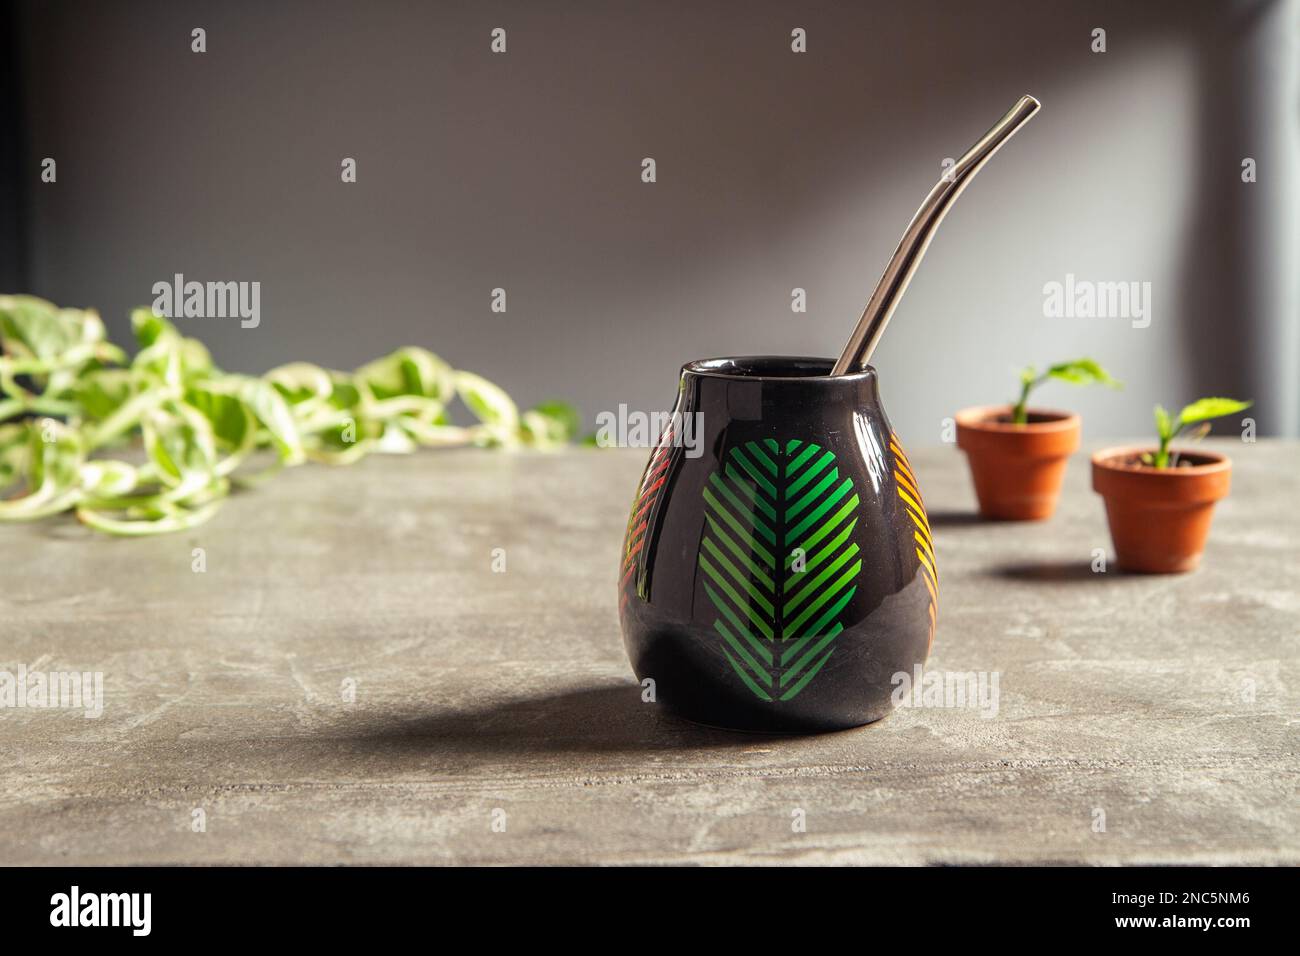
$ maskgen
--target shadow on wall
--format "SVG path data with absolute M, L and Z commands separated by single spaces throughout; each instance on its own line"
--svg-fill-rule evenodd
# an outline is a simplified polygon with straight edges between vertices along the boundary
M 1195 169 L 1188 204 L 1194 215 L 1183 232 L 1182 277 L 1187 326 L 1178 360 L 1190 367 L 1195 395 L 1171 396 L 1168 403 L 1176 407 L 1203 394 L 1254 397 L 1261 434 L 1300 434 L 1300 309 L 1294 260 L 1288 261 L 1286 250 L 1296 252 L 1295 171 L 1255 168 L 1256 181 L 1244 183 L 1242 161 L 1268 155 L 1296 156 L 1300 93 L 1295 84 L 1297 14 L 1300 6 L 1291 0 L 1246 0 L 1226 5 L 1226 30 L 1197 33 L 1199 125 L 1197 143 L 1230 147 L 1191 149 L 1184 159 Z M 1279 95 L 1291 107 L 1275 113 L 1267 107 Z M 1288 129 L 1273 128 L 1288 113 L 1294 122 Z
M 1186 313 L 1187 333 L 1180 344 L 1180 354 L 1169 359 L 1188 365 L 1195 381 L 1204 383 L 1204 394 L 1243 395 L 1248 374 L 1245 335 L 1223 336 L 1224 317 L 1239 312 L 1246 291 L 1244 278 L 1233 266 L 1233 251 L 1241 247 L 1247 231 L 1241 199 L 1228 190 L 1191 189 L 1188 197 L 1192 216 L 1182 234 L 1180 278 L 1189 301 L 1203 306 Z M 1244 112 L 1232 109 L 1242 96 L 1244 83 L 1238 74 L 1241 68 L 1223 40 L 1205 37 L 1197 45 L 1201 137 L 1215 137 L 1234 144 L 1245 141 L 1250 122 Z M 1239 158 L 1233 153 L 1191 149 L 1185 159 L 1196 172 L 1189 180 L 1192 187 L 1217 178 L 1229 182 L 1240 179 Z M 1259 16 L 1260 10 L 1239 7 L 1237 16 Z M 1180 396 L 1171 396 L 1166 404 L 1180 407 Z M 1215 341 L 1215 349 L 1204 349 L 1203 344 Z M 1221 388 L 1211 386 L 1215 382 L 1225 382 Z

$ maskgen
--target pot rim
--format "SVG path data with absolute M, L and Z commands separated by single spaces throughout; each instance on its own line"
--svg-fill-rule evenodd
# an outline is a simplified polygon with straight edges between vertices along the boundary
M 1007 422 L 999 422 L 990 420 L 997 415 L 1009 413 L 1013 407 L 1010 403 L 995 405 L 973 406 L 959 410 L 954 417 L 959 427 L 992 433 L 1011 434 L 1035 433 L 1039 434 L 1068 431 L 1081 426 L 1081 417 L 1076 413 L 1054 409 L 1026 408 L 1027 414 L 1048 417 L 1046 421 L 1030 422 L 1019 425 Z
M 1231 469 L 1231 459 L 1225 454 L 1207 450 L 1194 450 L 1186 448 L 1170 448 L 1171 452 L 1213 459 L 1207 462 L 1186 467 L 1162 468 L 1145 465 L 1122 465 L 1115 463 L 1115 459 L 1136 454 L 1153 453 L 1156 449 L 1147 446 L 1112 446 L 1093 453 L 1090 460 L 1094 466 L 1110 472 L 1139 474 L 1172 480 L 1193 478 L 1217 474 Z
M 682 365 L 682 373 L 707 378 L 739 382 L 796 382 L 827 387 L 842 387 L 847 384 L 864 382 L 876 378 L 877 374 L 873 366 L 867 366 L 858 371 L 839 376 L 829 375 L 835 363 L 834 359 L 820 357 L 772 355 L 750 355 L 746 356 L 729 356 L 694 360 Z M 806 374 L 773 374 L 761 371 L 765 367 L 788 370 L 802 366 L 808 367 Z M 755 371 L 728 371 L 726 367 L 747 366 Z

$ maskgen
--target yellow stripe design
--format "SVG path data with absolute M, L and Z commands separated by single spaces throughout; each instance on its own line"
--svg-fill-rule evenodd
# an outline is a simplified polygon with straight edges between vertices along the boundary
M 895 458 L 893 474 L 899 498 L 915 526 L 914 537 L 920 573 L 930 597 L 928 612 L 929 620 L 929 643 L 927 647 L 927 656 L 933 643 L 937 618 L 938 588 L 937 565 L 933 544 L 933 539 L 924 504 L 914 472 L 897 436 L 891 433 L 889 447 Z

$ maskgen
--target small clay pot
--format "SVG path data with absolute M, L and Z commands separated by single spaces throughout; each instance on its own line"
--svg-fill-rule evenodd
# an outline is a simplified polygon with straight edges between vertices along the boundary
M 986 518 L 1005 520 L 1044 520 L 1054 513 L 1068 458 L 1080 445 L 1081 419 L 1071 412 L 1027 409 L 1028 423 L 1017 425 L 1011 421 L 1011 405 L 967 408 L 956 415 L 958 445 L 967 455 L 981 514 Z
M 1191 571 L 1199 564 L 1211 522 L 1214 504 L 1230 492 L 1231 461 L 1227 456 L 1208 452 L 1171 451 L 1182 464 L 1162 469 L 1141 464 L 1141 456 L 1153 450 L 1142 448 L 1109 448 L 1092 455 L 1093 489 L 1103 497 L 1118 564 L 1124 570 L 1151 573 L 1177 573 Z

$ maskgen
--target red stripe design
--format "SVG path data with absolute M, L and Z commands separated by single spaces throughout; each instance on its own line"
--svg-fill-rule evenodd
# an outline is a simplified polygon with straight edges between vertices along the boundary
M 645 559 L 644 548 L 649 527 L 649 515 L 667 479 L 667 470 L 670 463 L 674 429 L 671 420 L 652 451 L 634 501 L 625 534 L 621 569 L 622 577 L 620 584 L 620 613 L 626 606 L 637 571 L 643 568 Z

